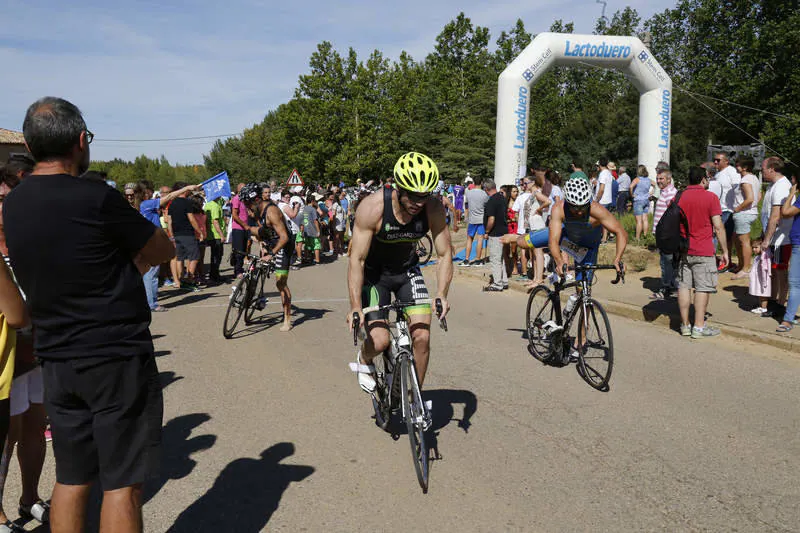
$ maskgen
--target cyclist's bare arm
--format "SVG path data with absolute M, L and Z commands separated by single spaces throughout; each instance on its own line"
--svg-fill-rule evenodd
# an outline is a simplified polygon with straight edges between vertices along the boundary
M 596 202 L 592 202 L 590 210 L 590 217 L 601 224 L 605 229 L 616 236 L 616 253 L 614 263 L 618 271 L 628 240 L 628 236 L 620 221 L 605 208 Z
M 430 200 L 426 206 L 428 219 L 435 248 L 438 256 L 437 275 L 437 298 L 441 298 L 443 302 L 443 312 L 440 318 L 444 318 L 448 311 L 449 305 L 446 300 L 453 274 L 453 267 L 451 238 L 444 211 L 436 200 Z
M 383 208 L 383 196 L 378 194 L 373 194 L 363 199 L 357 208 L 351 239 L 351 249 L 348 262 L 348 289 L 351 306 L 351 310 L 347 316 L 347 322 L 352 331 L 352 315 L 357 312 L 363 324 L 363 316 L 361 312 L 361 293 L 363 288 L 364 272 L 364 266 L 369 250 L 372 238 L 376 232 L 382 220 Z

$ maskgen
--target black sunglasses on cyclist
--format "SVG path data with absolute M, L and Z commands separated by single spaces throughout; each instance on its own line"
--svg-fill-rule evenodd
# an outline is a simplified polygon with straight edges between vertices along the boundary
M 424 204 L 431 197 L 431 193 L 422 194 L 412 193 L 407 191 L 406 194 L 411 201 L 416 204 Z

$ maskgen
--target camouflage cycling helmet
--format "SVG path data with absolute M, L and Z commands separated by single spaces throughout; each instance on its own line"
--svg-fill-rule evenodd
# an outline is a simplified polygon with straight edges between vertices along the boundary
M 435 163 L 426 155 L 416 152 L 409 152 L 399 158 L 394 168 L 394 180 L 397 187 L 416 193 L 428 193 L 434 190 L 438 184 L 439 180 L 439 172 Z
M 245 202 L 249 202 L 261 196 L 261 189 L 258 183 L 248 183 L 244 186 L 239 194 L 240 200 Z
M 570 204 L 576 206 L 583 206 L 591 203 L 592 197 L 591 186 L 588 179 L 582 176 L 574 176 L 569 178 L 562 188 L 565 201 Z

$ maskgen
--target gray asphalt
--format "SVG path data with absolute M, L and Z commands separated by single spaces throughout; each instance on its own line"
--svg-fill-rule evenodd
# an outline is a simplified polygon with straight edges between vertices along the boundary
M 581 379 L 573 367 L 546 367 L 529 356 L 522 335 L 526 295 L 519 293 L 482 293 L 477 282 L 460 278 L 451 288 L 450 333 L 433 328 L 432 358 L 425 390 L 433 403 L 437 445 L 442 458 L 432 464 L 429 494 L 422 494 L 415 477 L 407 437 L 396 440 L 373 425 L 371 404 L 346 366 L 355 353 L 343 320 L 348 309 L 344 259 L 334 263 L 291 272 L 290 283 L 296 303 L 295 328 L 287 334 L 277 331 L 277 297 L 271 300 L 264 320 L 225 341 L 220 331 L 230 286 L 193 293 L 163 292 L 169 312 L 154 316 L 152 330 L 165 389 L 165 462 L 158 482 L 151 485 L 145 511 L 147 531 L 203 532 L 308 531 L 709 531 L 800 531 L 800 408 L 800 360 L 796 355 L 727 339 L 690 341 L 660 326 L 611 317 L 615 343 L 615 366 L 610 393 L 594 391 Z M 12 471 L 5 501 L 17 501 L 19 475 Z M 52 456 L 48 457 L 42 487 L 52 484 Z M 435 286 L 433 272 L 428 273 L 429 287 Z

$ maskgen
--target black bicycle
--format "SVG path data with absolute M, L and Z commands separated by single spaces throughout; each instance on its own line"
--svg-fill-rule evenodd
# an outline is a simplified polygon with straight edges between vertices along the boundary
M 416 252 L 419 259 L 419 264 L 423 265 L 430 261 L 433 253 L 433 244 L 431 236 L 429 234 L 425 234 L 417 243 L 416 246 Z
M 544 285 L 535 286 L 529 297 L 526 312 L 526 329 L 528 337 L 528 350 L 535 358 L 543 363 L 558 366 L 564 366 L 576 361 L 579 375 L 591 386 L 598 390 L 608 391 L 614 356 L 612 332 L 607 314 L 601 304 L 591 297 L 593 271 L 615 269 L 614 265 L 575 265 L 575 274 L 579 279 L 568 281 L 561 277 L 555 282 L 552 289 Z M 561 292 L 575 287 L 575 292 L 567 301 L 567 305 L 562 308 Z M 612 284 L 624 282 L 624 265 L 620 264 L 620 270 Z
M 392 337 L 389 348 L 374 360 L 376 371 L 376 389 L 371 395 L 377 425 L 385 431 L 389 431 L 392 414 L 399 411 L 407 428 L 416 474 L 423 493 L 427 493 L 430 453 L 425 442 L 425 433 L 432 423 L 429 409 L 423 400 L 416 370 L 406 308 L 411 306 L 431 304 L 430 298 L 411 302 L 403 302 L 395 301 L 388 305 L 370 307 L 362 310 L 362 314 L 390 310 L 396 313 L 394 329 L 389 328 Z M 358 337 L 360 322 L 358 314 L 354 312 L 353 319 L 354 345 L 358 345 Z M 442 314 L 442 301 L 435 299 L 436 317 Z M 446 319 L 440 319 L 440 327 L 447 332 Z
M 233 286 L 223 323 L 223 334 L 226 339 L 231 338 L 236 327 L 243 314 L 245 325 L 251 324 L 255 312 L 265 308 L 267 301 L 264 291 L 265 282 L 271 275 L 275 268 L 272 261 L 263 261 L 259 257 L 239 251 L 233 252 L 245 256 L 249 261 L 243 275 Z

